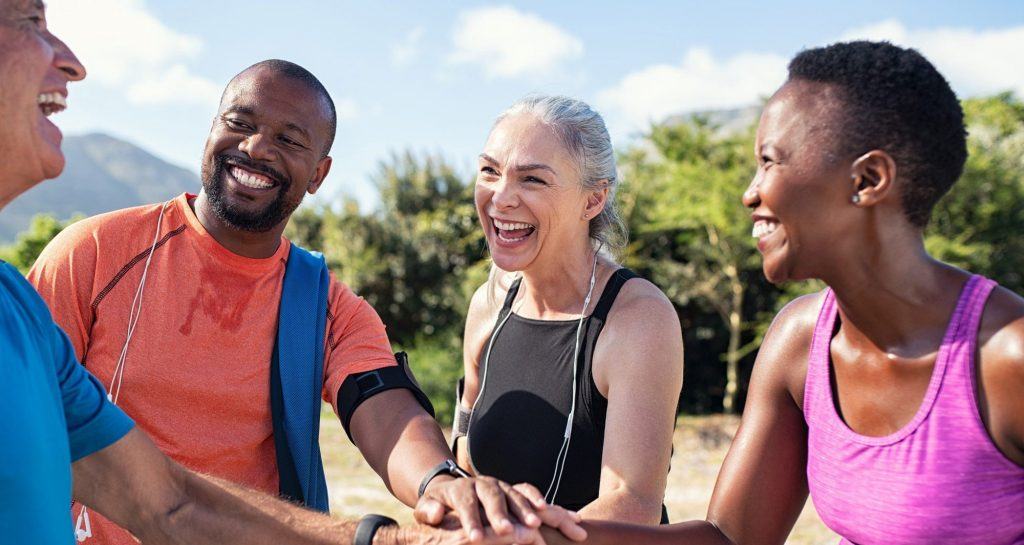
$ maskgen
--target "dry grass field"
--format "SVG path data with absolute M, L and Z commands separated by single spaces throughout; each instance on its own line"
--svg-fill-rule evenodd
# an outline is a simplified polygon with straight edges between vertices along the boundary
M 738 424 L 738 418 L 723 416 L 683 417 L 678 422 L 674 442 L 675 448 L 665 501 L 672 521 L 680 521 L 704 517 L 717 474 Z M 333 414 L 324 414 L 321 439 L 332 508 L 334 515 L 355 518 L 369 512 L 385 514 L 405 523 L 411 521 L 411 511 L 392 497 L 347 438 Z M 823 525 L 809 501 L 787 543 L 791 545 L 835 545 L 839 539 Z

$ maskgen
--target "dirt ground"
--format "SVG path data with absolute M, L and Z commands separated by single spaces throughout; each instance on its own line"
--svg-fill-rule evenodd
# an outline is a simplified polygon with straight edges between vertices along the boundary
M 738 425 L 738 418 L 724 416 L 682 417 L 678 422 L 674 442 L 675 449 L 666 494 L 666 504 L 672 522 L 704 518 L 717 473 Z M 321 441 L 325 464 L 332 510 L 335 515 L 352 518 L 371 512 L 385 514 L 405 523 L 411 521 L 411 510 L 394 499 L 348 440 L 333 414 L 324 414 Z M 809 500 L 787 543 L 791 545 L 835 545 L 839 538 L 824 526 Z

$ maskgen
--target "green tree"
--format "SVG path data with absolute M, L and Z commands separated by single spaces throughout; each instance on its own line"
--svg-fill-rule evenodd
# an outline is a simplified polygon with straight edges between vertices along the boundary
M 726 412 L 738 412 L 741 383 L 740 362 L 753 348 L 742 341 L 752 328 L 756 313 L 750 308 L 751 289 L 763 291 L 765 283 L 760 277 L 760 259 L 750 233 L 749 211 L 742 206 L 741 197 L 756 168 L 752 153 L 752 129 L 735 133 L 726 133 L 699 115 L 681 123 L 653 126 L 640 145 L 624 155 L 629 209 L 627 216 L 635 239 L 629 250 L 629 260 L 647 262 L 653 279 L 678 306 L 713 312 L 721 321 L 727 333 L 727 341 L 722 358 L 725 364 L 725 383 L 722 403 Z
M 61 222 L 51 215 L 47 214 L 38 214 L 33 217 L 28 229 L 18 235 L 14 244 L 0 248 L 0 258 L 18 268 L 23 274 L 27 273 L 47 244 L 61 231 L 68 225 L 81 218 L 81 216 L 77 216 L 65 222 Z
M 478 278 L 486 248 L 473 205 L 473 185 L 438 156 L 418 156 L 407 152 L 394 155 L 381 164 L 375 179 L 381 198 L 379 209 L 363 214 L 353 200 L 344 201 L 339 210 L 306 210 L 295 217 L 288 233 L 299 243 L 323 250 L 333 271 L 375 308 L 388 328 L 389 337 L 396 347 L 410 352 L 410 361 L 422 385 L 437 407 L 439 419 L 450 419 L 454 386 L 462 371 L 461 340 L 465 314 L 472 291 L 467 285 Z

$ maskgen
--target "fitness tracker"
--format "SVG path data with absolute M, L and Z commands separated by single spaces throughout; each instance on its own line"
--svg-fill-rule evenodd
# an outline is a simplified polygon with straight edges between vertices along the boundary
M 427 473 L 421 482 L 418 491 L 418 497 L 422 497 L 427 487 L 432 480 L 439 475 L 443 474 L 447 474 L 457 478 L 470 476 L 466 471 L 459 467 L 455 461 L 447 459 Z
M 397 522 L 389 517 L 374 514 L 370 514 L 363 517 L 358 524 L 352 543 L 354 545 L 372 545 L 373 538 L 379 528 L 386 526 L 397 526 Z

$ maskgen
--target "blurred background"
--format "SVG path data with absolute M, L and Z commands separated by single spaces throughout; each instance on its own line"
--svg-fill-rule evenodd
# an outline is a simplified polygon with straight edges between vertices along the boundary
M 785 78 L 787 60 L 801 49 L 848 39 L 885 39 L 921 50 L 948 79 L 962 100 L 969 126 L 969 157 L 964 176 L 940 204 L 926 233 L 928 249 L 941 259 L 991 277 L 1020 294 L 1024 288 L 1024 122 L 1024 5 L 1020 1 L 811 3 L 807 2 L 592 2 L 436 3 L 400 2 L 48 0 L 50 27 L 76 51 L 90 73 L 86 81 L 72 85 L 68 110 L 55 119 L 65 132 L 66 172 L 9 205 L 0 216 L 0 257 L 24 269 L 67 221 L 108 210 L 163 200 L 185 191 L 198 192 L 199 157 L 224 83 L 246 66 L 269 57 L 303 64 L 322 80 L 334 97 L 340 116 L 332 171 L 321 192 L 301 207 L 286 233 L 295 243 L 324 252 L 335 272 L 380 312 L 396 349 L 406 350 L 443 423 L 450 421 L 455 381 L 461 374 L 461 332 L 470 294 L 485 280 L 489 263 L 472 202 L 475 158 L 496 115 L 520 96 L 534 92 L 571 95 L 586 100 L 605 116 L 620 156 L 620 203 L 632 237 L 620 261 L 661 287 L 675 304 L 685 331 L 686 371 L 668 505 L 673 519 L 703 516 L 715 474 L 736 427 L 757 345 L 773 314 L 794 296 L 822 288 L 812 282 L 775 287 L 764 282 L 747 212 L 739 199 L 754 172 L 753 133 L 763 101 Z M 338 512 L 365 512 L 363 500 L 385 490 L 347 445 L 333 455 L 332 498 Z M 793 543 L 830 542 L 824 529 L 797 531 Z M 352 484 L 362 474 L 374 493 Z

